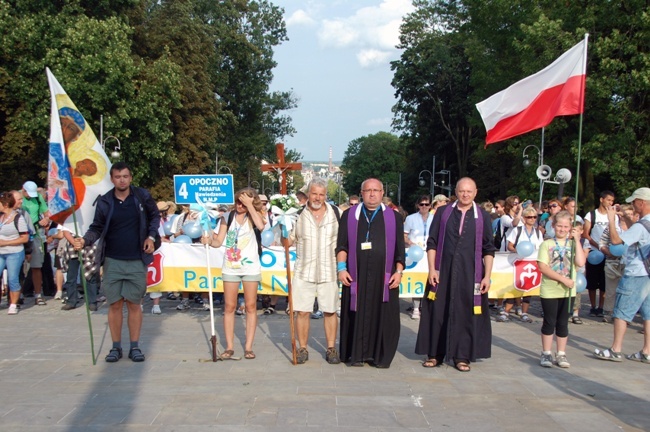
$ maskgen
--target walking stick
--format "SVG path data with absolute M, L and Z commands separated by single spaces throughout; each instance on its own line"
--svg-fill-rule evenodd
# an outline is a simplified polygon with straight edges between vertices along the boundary
M 282 243 L 284 247 L 285 251 L 286 271 L 287 275 L 288 297 L 289 312 L 290 324 L 290 329 L 292 349 L 292 361 L 293 365 L 297 365 L 297 353 L 295 333 L 295 326 L 293 306 L 292 297 L 292 291 L 291 270 L 290 265 L 289 242 L 288 238 L 282 236 Z
M 79 261 L 80 277 L 84 294 L 84 301 L 86 309 L 86 315 L 90 337 L 91 354 L 93 366 L 95 366 L 97 362 L 97 359 L 95 355 L 93 331 L 89 306 L 87 285 L 84 266 L 83 255 L 81 249 L 77 253 L 78 259 Z M 75 238 L 79 237 L 78 230 L 78 226 L 76 216 L 76 211 L 73 207 L 73 213 L 72 213 L 75 232 Z M 99 268 L 95 271 L 99 272 L 101 270 Z M 76 274 L 74 277 L 77 278 Z
M 212 276 L 209 255 L 209 244 L 205 244 L 206 258 L 207 275 L 208 279 L 209 295 L 210 319 L 211 325 L 211 340 L 210 338 L 212 349 L 212 361 L 215 362 L 222 359 L 218 355 L 217 340 L 216 336 L 214 316 L 213 301 Z

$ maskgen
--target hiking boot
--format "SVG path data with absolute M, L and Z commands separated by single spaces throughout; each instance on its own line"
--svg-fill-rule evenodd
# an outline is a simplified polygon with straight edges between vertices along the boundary
M 551 354 L 546 354 L 542 353 L 541 356 L 540 361 L 540 366 L 545 367 L 549 368 L 553 366 L 553 359 Z
M 296 360 L 297 358 L 297 364 L 303 364 L 309 359 L 308 350 L 305 348 L 302 347 L 298 349 Z
M 327 349 L 326 354 L 326 361 L 330 364 L 339 364 L 341 361 L 337 350 L 333 347 Z

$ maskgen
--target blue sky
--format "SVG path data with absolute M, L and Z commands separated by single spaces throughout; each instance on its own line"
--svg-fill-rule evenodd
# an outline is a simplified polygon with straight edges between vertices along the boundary
M 410 0 L 315 0 L 273 0 L 274 4 L 284 8 L 289 40 L 275 49 L 275 57 L 277 64 L 271 89 L 279 91 L 292 90 L 298 99 L 298 107 L 290 112 L 297 134 L 284 138 L 285 148 L 298 150 L 307 161 L 327 161 L 331 146 L 334 161 L 341 161 L 350 141 L 363 136 L 383 131 L 391 131 L 392 107 L 395 102 L 389 61 L 398 59 L 400 54 L 395 47 L 399 41 L 399 26 L 404 15 L 413 10 Z

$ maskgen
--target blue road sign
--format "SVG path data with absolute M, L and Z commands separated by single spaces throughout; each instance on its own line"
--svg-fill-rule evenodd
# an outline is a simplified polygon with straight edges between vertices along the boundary
M 192 204 L 202 202 L 207 202 L 217 204 L 234 204 L 234 189 L 233 176 L 230 174 L 221 175 L 212 174 L 208 175 L 175 175 L 174 180 L 175 202 L 178 204 Z

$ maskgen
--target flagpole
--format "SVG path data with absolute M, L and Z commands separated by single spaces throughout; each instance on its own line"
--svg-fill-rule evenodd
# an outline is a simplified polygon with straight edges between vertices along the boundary
M 580 173 L 581 151 L 582 140 L 583 118 L 585 100 L 586 70 L 588 40 L 589 34 L 585 32 L 583 62 L 583 69 L 585 72 L 585 78 L 581 86 L 581 99 L 580 103 L 582 104 L 579 120 L 578 151 L 576 174 L 576 181 L 574 198 L 576 203 L 576 214 L 577 211 L 579 187 Z M 572 241 L 572 257 L 569 276 L 572 277 L 575 255 L 575 249 L 577 245 Z M 573 226 L 575 229 L 577 218 L 573 214 Z M 571 302 L 569 302 L 569 313 L 571 313 Z

